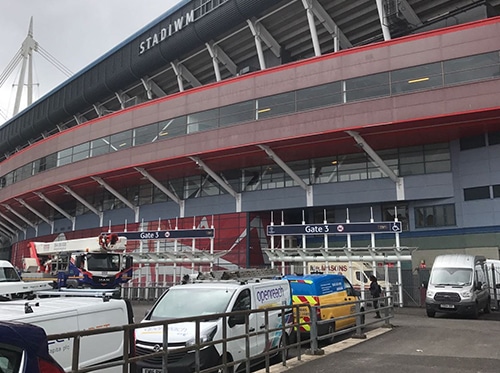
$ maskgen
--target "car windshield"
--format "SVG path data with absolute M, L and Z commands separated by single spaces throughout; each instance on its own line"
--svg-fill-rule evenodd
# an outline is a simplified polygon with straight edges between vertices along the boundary
M 470 285 L 472 282 L 472 269 L 462 268 L 433 268 L 430 280 L 430 284 L 435 285 L 450 285 L 461 286 Z
M 230 300 L 235 290 L 233 289 L 218 289 L 196 288 L 179 286 L 172 288 L 164 295 L 159 303 L 154 308 L 150 316 L 151 320 L 197 316 L 226 312 Z

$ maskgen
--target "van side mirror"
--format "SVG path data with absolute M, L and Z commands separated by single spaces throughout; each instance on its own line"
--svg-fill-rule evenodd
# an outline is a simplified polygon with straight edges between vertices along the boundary
M 125 259 L 125 268 L 131 268 L 133 265 L 133 257 L 131 256 L 126 256 Z
M 480 281 L 479 280 L 476 284 L 476 285 L 475 289 L 477 290 L 481 290 L 482 288 L 482 282 Z
M 237 315 L 233 315 L 229 316 L 228 320 L 228 324 L 231 328 L 235 326 L 236 325 L 244 325 L 245 323 L 245 315 L 243 314 L 239 314 Z

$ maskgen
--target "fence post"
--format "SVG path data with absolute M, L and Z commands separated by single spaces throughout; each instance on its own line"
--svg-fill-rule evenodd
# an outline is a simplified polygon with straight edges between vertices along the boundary
M 383 327 L 388 328 L 392 328 L 392 324 L 390 322 L 390 310 L 394 308 L 394 301 L 391 301 L 391 294 L 386 301 L 386 304 L 384 304 L 384 323 Z
M 356 319 L 356 330 L 353 336 L 351 337 L 358 339 L 366 339 L 366 335 L 362 331 L 362 325 L 364 325 L 365 313 L 361 314 L 361 304 L 358 300 L 355 305 Z
M 318 327 L 317 320 L 318 322 L 317 316 L 318 306 L 309 306 L 310 318 L 310 349 L 307 349 L 305 353 L 309 355 L 323 355 L 325 351 L 318 347 Z

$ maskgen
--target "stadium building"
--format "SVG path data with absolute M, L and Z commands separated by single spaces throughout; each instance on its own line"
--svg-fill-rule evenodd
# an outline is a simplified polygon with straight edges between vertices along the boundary
M 262 250 L 270 247 L 266 225 L 399 221 L 402 225 L 400 246 L 416 248 L 410 268 L 447 250 L 479 253 L 498 259 L 500 241 L 500 19 L 500 0 L 184 0 L 7 122 L 0 129 L 0 228 L 2 256 L 19 264 L 29 241 L 52 241 L 58 237 L 75 238 L 96 236 L 103 231 L 131 231 L 215 227 L 215 250 L 227 250 L 219 265 L 258 266 L 268 261 Z M 323 237 L 308 236 L 306 240 L 292 236 L 278 242 L 282 246 L 324 246 Z M 350 244 L 357 247 L 370 246 L 370 235 L 354 235 Z M 328 245 L 345 247 L 346 237 L 331 235 Z M 394 246 L 393 235 L 379 237 L 377 245 Z M 128 249 L 153 250 L 136 241 Z M 210 245 L 200 241 L 195 249 L 204 250 Z

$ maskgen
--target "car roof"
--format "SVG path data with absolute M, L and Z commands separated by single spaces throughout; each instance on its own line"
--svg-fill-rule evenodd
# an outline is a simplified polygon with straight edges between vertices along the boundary
M 1 342 L 18 347 L 42 357 L 48 358 L 49 356 L 47 345 L 47 337 L 43 328 L 30 324 L 20 322 L 6 321 L 0 321 L 0 330 Z

